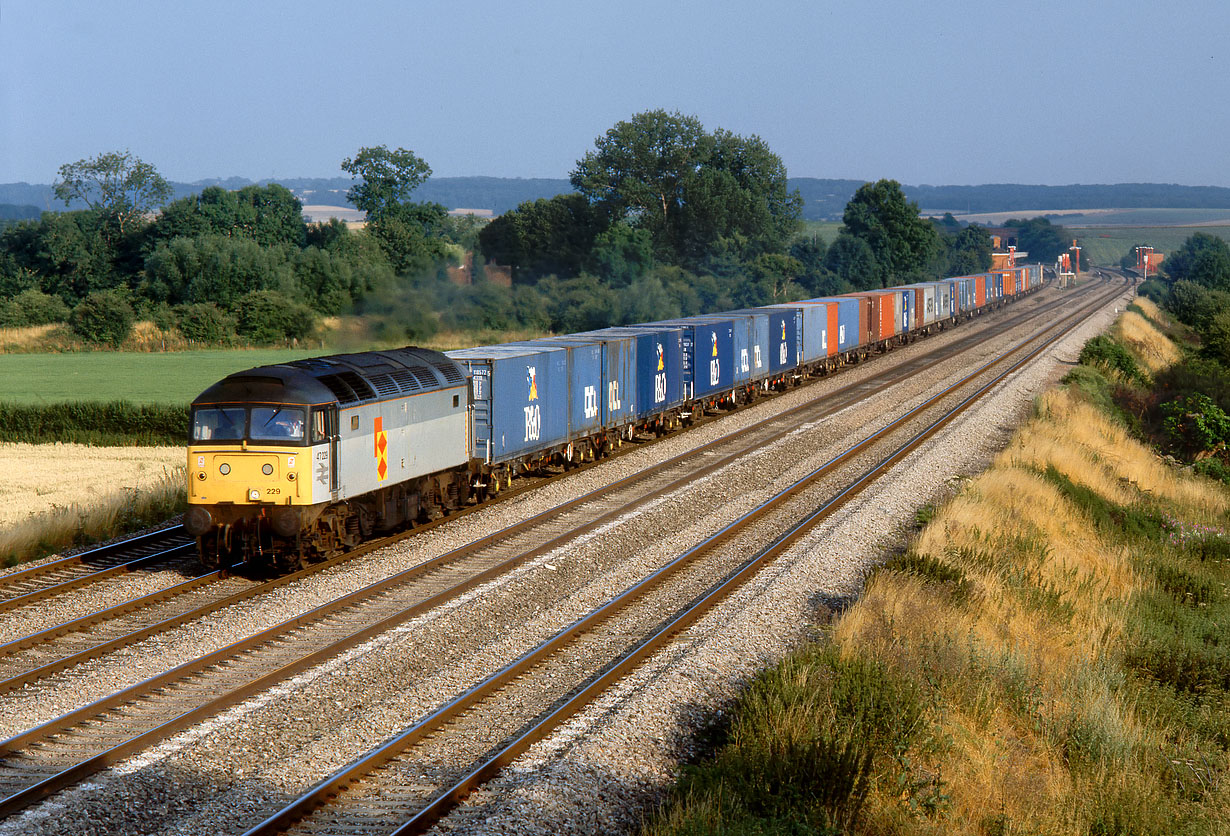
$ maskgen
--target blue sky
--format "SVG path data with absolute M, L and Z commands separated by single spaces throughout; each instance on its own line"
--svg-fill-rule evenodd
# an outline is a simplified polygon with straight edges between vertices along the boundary
M 430 164 L 436 176 L 564 177 L 604 130 L 640 111 L 662 108 L 697 116 L 706 127 L 761 136 L 782 158 L 791 176 L 898 180 L 907 184 L 1167 182 L 1230 187 L 1226 145 L 1230 132 L 1230 7 L 1224 0 L 1016 2 L 713 2 L 544 0 L 532 3 L 445 0 L 341 3 L 316 0 L 125 2 L 121 0 L 0 0 L 0 182 L 53 182 L 60 164 L 127 148 L 171 179 L 344 176 L 338 164 L 364 145 L 410 148 Z

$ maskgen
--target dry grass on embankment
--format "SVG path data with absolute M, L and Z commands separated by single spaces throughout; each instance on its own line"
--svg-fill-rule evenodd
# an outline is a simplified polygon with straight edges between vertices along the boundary
M 163 520 L 181 510 L 184 480 L 184 450 L 180 447 L 94 447 L 70 444 L 41 445 L 0 443 L 0 520 L 0 565 L 10 565 L 70 546 L 106 539 L 124 531 Z
M 1126 311 L 1116 322 L 1112 332 L 1113 336 L 1126 346 L 1150 374 L 1155 374 L 1180 360 L 1180 352 L 1176 345 L 1153 325 L 1164 317 L 1155 303 L 1143 297 L 1138 297 L 1133 304 L 1144 311 L 1144 316 L 1131 310 Z
M 1224 486 L 1171 468 L 1075 391 L 1061 389 L 1041 398 L 1035 416 L 987 471 L 936 512 L 906 553 L 872 573 L 861 598 L 834 623 L 826 638 L 758 676 L 732 711 L 714 760 L 690 768 L 672 803 L 644 831 L 655 836 L 708 833 L 1017 834 L 1209 834 L 1230 832 L 1230 501 Z

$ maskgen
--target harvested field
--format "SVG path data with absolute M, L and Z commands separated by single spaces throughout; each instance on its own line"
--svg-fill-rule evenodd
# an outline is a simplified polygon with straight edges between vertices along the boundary
M 96 447 L 68 444 L 35 445 L 20 443 L 2 443 L 0 447 L 0 472 L 5 476 L 0 482 L 0 528 L 6 528 L 35 515 L 61 508 L 92 506 L 135 489 L 139 491 L 150 489 L 186 463 L 184 447 Z

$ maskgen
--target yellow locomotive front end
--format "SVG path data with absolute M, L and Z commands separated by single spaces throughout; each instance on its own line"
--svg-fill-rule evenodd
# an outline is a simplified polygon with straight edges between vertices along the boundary
M 192 430 L 187 452 L 187 509 L 184 519 L 185 529 L 197 539 L 202 561 L 209 567 L 229 566 L 239 562 L 285 563 L 287 569 L 314 557 L 320 543 L 305 544 L 304 529 L 314 524 L 332 496 L 333 435 L 328 431 L 337 411 L 329 393 L 302 381 L 293 369 L 268 367 L 232 375 L 209 389 L 192 403 Z

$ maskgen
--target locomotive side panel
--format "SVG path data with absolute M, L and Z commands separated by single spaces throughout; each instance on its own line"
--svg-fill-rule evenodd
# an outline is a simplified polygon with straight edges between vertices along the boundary
M 464 385 L 396 399 L 356 405 L 340 411 L 338 454 L 338 499 L 347 499 L 412 479 L 462 466 L 466 463 L 466 394 Z

